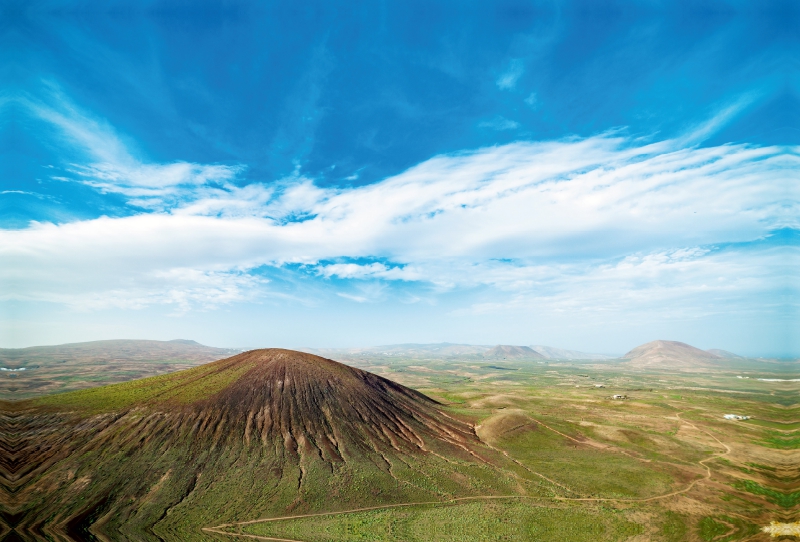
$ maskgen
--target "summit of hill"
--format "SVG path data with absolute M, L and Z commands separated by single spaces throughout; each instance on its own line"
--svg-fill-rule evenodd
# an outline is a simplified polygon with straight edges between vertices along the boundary
M 622 357 L 629 360 L 629 365 L 633 367 L 646 368 L 675 368 L 679 369 L 715 366 L 725 357 L 703 350 L 682 342 L 676 341 L 657 340 L 638 346 L 627 353 Z
M 314 449 L 323 456 L 341 457 L 341 446 L 348 443 L 371 446 L 379 441 L 391 447 L 404 447 L 415 449 L 427 438 L 463 441 L 470 438 L 472 432 L 468 425 L 440 416 L 437 402 L 418 392 L 377 375 L 316 355 L 281 349 L 264 349 L 246 352 L 205 366 L 207 373 L 203 378 L 210 381 L 236 374 L 236 379 L 216 394 L 193 405 L 193 416 L 230 417 L 228 424 L 239 424 L 245 441 L 256 438 L 263 440 L 279 436 L 290 449 L 300 444 Z

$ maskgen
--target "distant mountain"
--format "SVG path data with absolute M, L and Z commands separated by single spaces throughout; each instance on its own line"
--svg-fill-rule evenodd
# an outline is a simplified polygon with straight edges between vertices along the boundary
M 623 358 L 628 359 L 630 366 L 645 368 L 689 368 L 715 366 L 721 360 L 726 358 L 708 351 L 702 350 L 682 342 L 657 340 L 639 346 L 625 354 Z
M 569 350 L 540 345 L 533 345 L 530 348 L 548 359 L 581 360 L 598 360 L 615 359 L 616 356 L 601 354 L 588 353 L 579 351 Z
M 192 340 L 179 339 L 168 341 L 121 339 L 123 340 L 107 340 L 21 348 L 0 348 L 0 364 L 18 364 L 25 366 L 34 363 L 46 363 L 57 359 L 59 363 L 74 361 L 102 361 L 161 360 L 168 359 L 193 361 L 197 360 L 210 361 L 237 352 L 236 350 L 206 346 Z
M 502 359 L 514 360 L 523 359 L 547 359 L 545 356 L 527 346 L 498 345 L 482 354 L 484 358 L 497 360 Z
M 204 345 L 202 345 L 196 341 L 192 340 L 180 339 L 174 339 L 167 342 L 189 345 L 202 346 Z
M 108 340 L 24 348 L 0 349 L 0 368 L 26 370 L 4 373 L 0 380 L 0 400 L 7 399 L 14 400 L 56 392 L 66 391 L 141 378 L 192 367 L 204 363 L 227 357 L 240 351 L 203 345 L 191 340 L 180 340 L 168 341 L 142 340 Z

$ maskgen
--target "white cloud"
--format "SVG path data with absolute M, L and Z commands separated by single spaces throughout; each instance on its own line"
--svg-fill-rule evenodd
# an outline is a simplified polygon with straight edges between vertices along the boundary
M 730 276 L 731 292 L 758 291 L 768 279 L 758 271 L 763 255 L 729 251 L 726 263 L 702 246 L 756 240 L 781 227 L 800 227 L 800 211 L 794 181 L 799 166 L 798 149 L 725 146 L 710 148 L 682 148 L 672 141 L 642 144 L 619 137 L 599 137 L 543 142 L 524 142 L 435 157 L 383 182 L 352 188 L 323 188 L 298 175 L 271 186 L 215 187 L 210 180 L 227 173 L 186 167 L 168 178 L 197 179 L 181 183 L 190 194 L 169 210 L 122 218 L 102 218 L 60 225 L 37 223 L 24 230 L 0 231 L 0 283 L 4 284 L 4 299 L 48 301 L 90 308 L 110 305 L 130 308 L 162 303 L 184 310 L 192 306 L 214 306 L 251 299 L 270 288 L 252 271 L 261 266 L 312 265 L 319 276 L 356 280 L 364 284 L 392 281 L 425 283 L 436 291 L 486 286 L 509 297 L 502 303 L 543 303 L 555 310 L 588 306 L 632 309 L 661 294 L 719 285 L 708 276 Z M 383 291 L 341 294 L 372 301 L 387 294 Z M 358 258 L 376 259 L 383 263 L 318 263 Z M 736 281 L 723 267 L 739 270 L 754 282 Z M 142 190 L 172 186 L 170 182 L 139 182 Z M 610 303 L 608 292 L 617 292 L 618 302 Z M 663 290 L 668 278 L 675 289 Z
M 498 116 L 490 121 L 486 121 L 479 123 L 478 127 L 490 128 L 499 131 L 512 130 L 517 128 L 521 125 L 517 122 L 501 116 Z
M 754 93 L 748 93 L 741 96 L 722 107 L 709 119 L 702 122 L 692 127 L 680 138 L 679 143 L 683 146 L 687 146 L 699 144 L 712 136 L 735 118 L 739 114 L 755 101 L 758 96 Z
M 540 105 L 540 103 L 537 94 L 533 92 L 529 94 L 529 95 L 524 101 L 528 106 L 534 109 L 537 109 Z
M 180 161 L 160 164 L 141 161 L 134 156 L 119 134 L 107 123 L 91 116 L 72 103 L 54 85 L 47 85 L 49 89 L 50 104 L 24 97 L 16 100 L 34 116 L 59 129 L 64 139 L 87 155 L 90 160 L 88 164 L 73 164 L 66 168 L 71 177 L 55 177 L 59 179 L 80 182 L 106 193 L 115 193 L 127 196 L 129 204 L 148 209 L 161 210 L 173 207 L 178 203 L 198 196 L 198 188 L 205 187 L 212 192 L 236 190 L 236 186 L 231 182 L 245 169 L 240 165 L 202 164 Z
M 236 187 L 230 183 L 244 169 L 240 166 L 207 165 L 185 162 L 176 162 L 165 164 L 149 164 L 133 163 L 129 165 L 108 162 L 91 164 L 87 166 L 73 165 L 70 170 L 78 180 L 105 193 L 117 193 L 128 197 L 129 204 L 144 208 L 159 210 L 175 206 L 180 202 L 197 197 L 198 193 L 197 188 L 207 185 L 217 185 L 213 187 L 206 187 L 206 191 L 212 194 L 235 191 Z
M 60 287 L 49 291 L 32 291 L 21 297 L 10 293 L 0 296 L 0 300 L 18 299 L 59 303 L 82 310 L 97 310 L 110 308 L 139 309 L 153 305 L 171 306 L 175 315 L 183 314 L 193 307 L 209 310 L 232 303 L 244 301 L 254 301 L 263 296 L 261 290 L 269 281 L 240 270 L 218 271 L 178 268 L 144 271 L 133 276 L 129 274 L 118 281 L 110 281 L 103 277 L 93 286 L 90 280 L 83 281 L 74 275 L 65 277 Z M 34 277 L 33 284 L 44 278 Z
M 505 297 L 475 304 L 460 310 L 459 314 L 489 314 L 506 313 L 535 307 L 544 314 L 607 315 L 629 321 L 639 319 L 662 320 L 696 318 L 720 314 L 730 317 L 741 315 L 751 317 L 756 314 L 776 311 L 776 291 L 786 287 L 785 281 L 800 262 L 800 252 L 796 248 L 761 246 L 742 249 L 712 250 L 701 248 L 656 251 L 631 255 L 614 262 L 580 263 L 562 266 L 560 270 L 542 270 L 535 285 L 510 290 Z
M 501 74 L 496 81 L 498 88 L 502 90 L 511 90 L 515 87 L 517 82 L 524 72 L 524 67 L 523 62 L 519 59 L 513 59 L 510 64 L 508 70 Z
M 332 264 L 320 266 L 317 269 L 318 274 L 325 277 L 335 277 L 347 279 L 371 279 L 378 278 L 390 280 L 413 281 L 424 279 L 425 276 L 412 267 L 388 267 L 381 263 L 375 263 L 363 265 L 351 263 L 345 264 Z

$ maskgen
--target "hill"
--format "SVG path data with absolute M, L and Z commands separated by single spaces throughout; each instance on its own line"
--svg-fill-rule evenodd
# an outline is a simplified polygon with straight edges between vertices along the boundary
M 702 350 L 682 342 L 657 340 L 639 346 L 625 354 L 623 358 L 628 359 L 630 366 L 642 368 L 685 368 L 706 367 L 718 365 L 719 361 L 725 359 L 721 356 Z
M 527 359 L 547 359 L 544 355 L 526 346 L 498 345 L 483 354 L 483 358 L 497 360 L 506 359 L 510 360 Z
M 467 495 L 518 491 L 519 482 L 500 475 L 494 464 L 505 460 L 479 440 L 472 426 L 445 413 L 440 404 L 415 391 L 378 376 L 314 355 L 279 349 L 267 349 L 248 352 L 180 372 L 125 383 L 55 395 L 5 406 L 13 414 L 0 418 L 14 421 L 0 441 L 4 458 L 0 466 L 0 518 L 10 518 L 21 533 L 85 539 L 108 532 L 132 539 L 201 539 L 200 526 L 276 514 L 300 513 L 399 502 L 428 501 L 448 494 Z
M 0 398 L 11 400 L 23 399 L 49 393 L 67 391 L 142 378 L 193 367 L 199 364 L 224 358 L 234 354 L 235 350 L 210 347 L 188 340 L 159 341 L 149 340 L 104 340 L 60 345 L 9 349 L 0 349 L 0 367 L 10 370 L 0 372 Z
M 558 348 L 541 345 L 533 345 L 529 347 L 548 359 L 575 360 L 607 360 L 616 358 L 614 356 L 603 354 L 589 353 L 578 351 Z

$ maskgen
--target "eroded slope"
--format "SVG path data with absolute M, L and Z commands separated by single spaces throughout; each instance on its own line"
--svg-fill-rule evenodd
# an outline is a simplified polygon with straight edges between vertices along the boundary
M 435 401 L 389 380 L 317 356 L 279 349 L 253 351 L 170 375 L 50 397 L 6 407 L 3 447 L 10 457 L 1 463 L 3 518 L 23 537 L 69 537 L 81 539 L 113 533 L 112 538 L 202 538 L 201 526 L 251 518 L 267 514 L 351 508 L 358 505 L 435 499 L 455 495 L 524 492 L 519 480 L 495 467 L 498 455 L 480 442 L 470 425 L 446 415 Z

